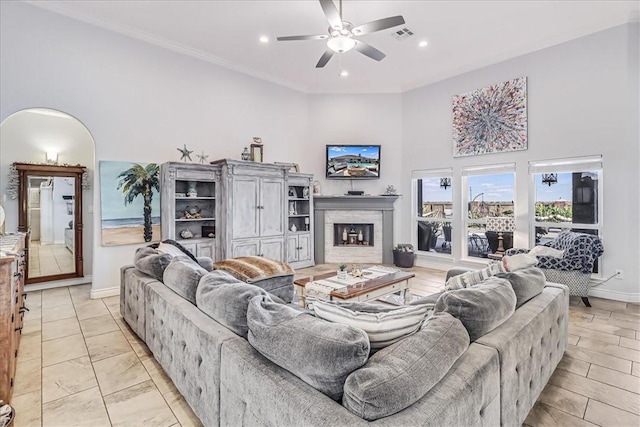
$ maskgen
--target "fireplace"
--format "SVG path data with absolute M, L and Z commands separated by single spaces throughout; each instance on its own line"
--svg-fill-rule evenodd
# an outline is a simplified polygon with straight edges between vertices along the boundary
M 333 223 L 333 237 L 334 235 L 333 244 L 335 246 L 374 246 L 374 223 Z
M 329 196 L 315 195 L 314 200 L 314 254 L 316 263 L 352 263 L 371 264 L 378 263 L 393 264 L 393 233 L 394 225 L 393 218 L 394 210 L 393 205 L 398 196 Z M 344 244 L 343 234 L 345 227 L 347 232 L 346 244 Z M 362 241 L 357 239 L 362 231 Z

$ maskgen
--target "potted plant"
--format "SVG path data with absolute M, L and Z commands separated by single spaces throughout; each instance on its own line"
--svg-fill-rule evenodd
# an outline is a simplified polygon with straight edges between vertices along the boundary
M 337 274 L 337 278 L 340 280 L 344 280 L 347 279 L 347 268 L 346 264 L 342 263 L 338 266 Z

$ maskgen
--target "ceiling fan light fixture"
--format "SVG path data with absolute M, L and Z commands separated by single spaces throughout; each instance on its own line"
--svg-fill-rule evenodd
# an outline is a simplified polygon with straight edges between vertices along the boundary
M 352 49 L 356 45 L 356 41 L 350 37 L 339 35 L 328 40 L 327 45 L 330 49 L 337 53 L 342 53 L 347 52 Z

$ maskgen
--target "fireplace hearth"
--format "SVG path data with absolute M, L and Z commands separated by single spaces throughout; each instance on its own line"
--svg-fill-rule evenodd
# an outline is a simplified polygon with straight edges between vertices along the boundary
M 374 246 L 374 223 L 333 223 L 334 234 L 334 246 Z

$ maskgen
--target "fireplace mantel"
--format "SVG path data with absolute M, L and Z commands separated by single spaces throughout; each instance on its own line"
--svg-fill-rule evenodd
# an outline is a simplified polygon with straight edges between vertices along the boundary
M 378 196 L 370 195 L 356 196 L 340 195 L 330 196 L 314 195 L 314 221 L 315 263 L 326 263 L 325 250 L 325 228 L 327 213 L 331 211 L 359 211 L 380 212 L 382 217 L 381 259 L 373 262 L 380 262 L 386 264 L 393 264 L 393 253 L 394 203 L 400 196 Z M 353 260 L 348 259 L 344 259 L 343 262 L 353 262 Z

